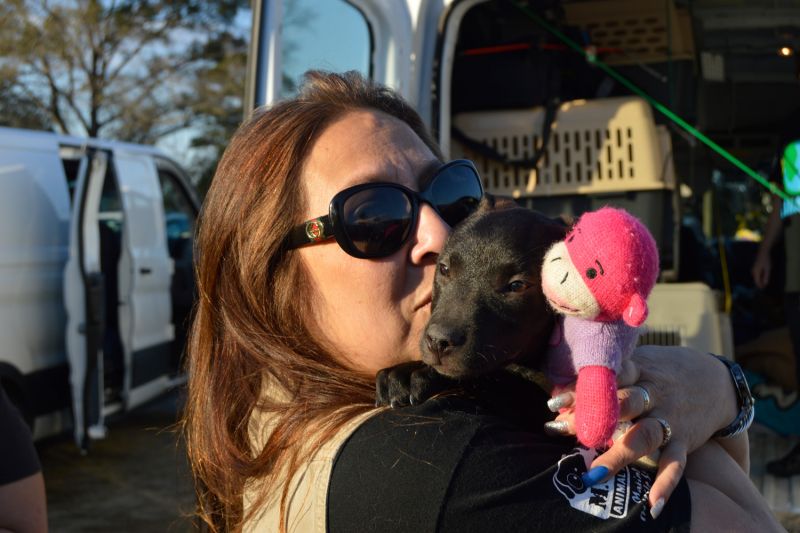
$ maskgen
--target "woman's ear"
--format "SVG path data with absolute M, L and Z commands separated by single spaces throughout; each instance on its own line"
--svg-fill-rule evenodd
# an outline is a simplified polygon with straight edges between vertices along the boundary
M 623 312 L 623 321 L 627 324 L 633 327 L 638 327 L 644 323 L 648 315 L 648 309 L 646 301 L 637 293 L 632 296 L 628 304 Z

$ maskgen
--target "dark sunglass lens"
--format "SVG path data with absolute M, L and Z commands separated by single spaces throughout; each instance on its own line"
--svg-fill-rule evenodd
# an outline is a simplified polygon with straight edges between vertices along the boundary
M 473 169 L 466 165 L 455 165 L 446 169 L 442 173 L 435 177 L 431 185 L 431 194 L 436 208 L 443 220 L 453 227 L 464 219 L 476 209 L 482 196 L 482 190 L 479 177 Z
M 343 221 L 348 237 L 355 248 L 368 257 L 382 257 L 390 255 L 399 249 L 407 238 L 410 230 L 412 213 L 412 205 L 410 199 L 400 189 L 377 186 L 356 192 L 345 201 L 343 207 Z

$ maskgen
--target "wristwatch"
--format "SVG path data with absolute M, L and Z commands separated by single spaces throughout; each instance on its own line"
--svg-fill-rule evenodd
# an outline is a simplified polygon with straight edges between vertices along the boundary
M 749 428 L 753 421 L 755 413 L 754 400 L 751 394 L 750 389 L 742 369 L 739 364 L 718 355 L 710 354 L 726 365 L 730 373 L 736 388 L 739 405 L 739 411 L 735 419 L 727 426 L 719 430 L 713 434 L 713 438 L 729 438 L 734 437 L 744 432 Z

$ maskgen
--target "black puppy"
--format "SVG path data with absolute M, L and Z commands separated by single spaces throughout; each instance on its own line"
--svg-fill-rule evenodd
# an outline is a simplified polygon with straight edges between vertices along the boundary
M 434 283 L 431 317 L 421 340 L 422 362 L 405 363 L 379 372 L 376 383 L 376 403 L 396 405 L 420 402 L 457 382 L 486 374 L 512 362 L 531 368 L 538 367 L 547 345 L 554 318 L 541 291 L 540 269 L 544 255 L 551 244 L 563 238 L 566 232 L 565 225 L 534 211 L 520 207 L 511 200 L 494 198 L 487 195 L 477 210 L 454 230 L 439 257 Z

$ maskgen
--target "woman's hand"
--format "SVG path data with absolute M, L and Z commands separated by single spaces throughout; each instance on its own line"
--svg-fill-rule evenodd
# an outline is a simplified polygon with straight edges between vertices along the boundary
M 726 366 L 710 355 L 681 347 L 643 346 L 636 349 L 624 366 L 618 377 L 620 408 L 620 419 L 635 421 L 630 429 L 605 452 L 594 460 L 588 477 L 598 482 L 608 478 L 627 465 L 660 449 L 665 438 L 665 430 L 658 418 L 665 420 L 671 429 L 671 438 L 661 451 L 658 461 L 658 473 L 649 495 L 651 507 L 659 507 L 659 500 L 667 501 L 684 472 L 688 455 L 708 441 L 716 431 L 728 425 L 737 416 L 738 404 L 735 389 Z M 559 429 L 567 428 L 574 433 L 572 410 L 565 410 L 555 419 L 561 424 Z M 570 393 L 566 392 L 566 399 L 559 407 L 567 407 L 572 403 L 569 398 Z M 650 404 L 645 406 L 645 394 L 640 387 L 646 389 Z

